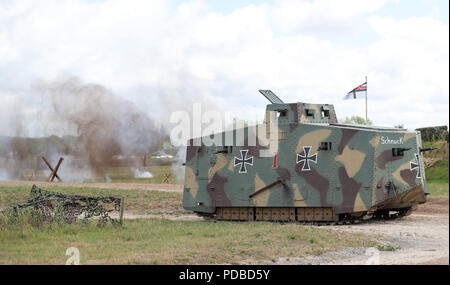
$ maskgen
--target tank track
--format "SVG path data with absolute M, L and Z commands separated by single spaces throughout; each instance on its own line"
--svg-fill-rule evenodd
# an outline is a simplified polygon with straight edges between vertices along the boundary
M 359 212 L 344 214 L 333 214 L 332 208 L 320 207 L 231 207 L 218 207 L 214 214 L 196 212 L 196 214 L 208 221 L 232 221 L 236 222 L 261 221 L 284 223 L 292 223 L 318 225 L 340 225 L 362 223 L 379 220 L 390 220 L 399 218 L 410 215 L 417 207 L 412 207 L 399 209 L 377 210 L 372 213 L 366 212 Z

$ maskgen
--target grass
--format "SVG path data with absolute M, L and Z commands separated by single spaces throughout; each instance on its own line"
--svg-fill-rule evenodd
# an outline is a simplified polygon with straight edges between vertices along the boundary
M 182 206 L 182 193 L 142 190 L 130 190 L 87 188 L 53 186 L 44 188 L 47 190 L 55 191 L 67 194 L 74 194 L 92 196 L 108 196 L 125 197 L 125 210 L 127 213 L 142 214 L 151 214 L 164 212 L 168 212 L 174 214 L 180 214 L 187 213 Z M 5 187 L 0 186 L 0 209 L 5 208 L 12 205 L 25 202 L 28 198 L 31 186 L 17 186 Z
M 126 220 L 122 228 L 109 225 L 102 227 L 76 225 L 38 228 L 24 226 L 11 230 L 0 229 L 0 264 L 65 264 L 68 257 L 64 255 L 68 247 L 75 247 L 80 250 L 80 264 L 235 264 L 245 261 L 267 261 L 276 256 L 289 257 L 302 257 L 311 254 L 315 255 L 345 247 L 367 247 L 374 243 L 371 237 L 361 234 L 340 232 L 329 229 L 291 224 L 286 225 L 262 222 L 239 223 L 231 222 L 203 222 L 173 221 L 162 219 L 138 219 L 136 220 Z
M 427 148 L 432 147 L 437 149 L 428 152 L 424 152 L 424 157 L 429 158 L 448 159 L 449 157 L 449 145 L 446 141 L 440 140 L 436 141 L 432 141 L 434 142 L 427 141 L 423 141 L 423 148 Z
M 379 251 L 396 251 L 397 249 L 397 248 L 393 246 L 388 244 L 388 245 L 377 244 L 376 247 Z
M 320 228 L 295 224 L 282 224 L 262 222 L 250 222 L 246 223 L 228 222 L 173 221 L 165 219 L 144 219 L 124 220 L 124 227 L 115 227 L 108 223 L 105 227 L 96 227 L 94 220 L 87 226 L 80 223 L 69 225 L 48 225 L 32 226 L 29 220 L 15 224 L 8 223 L 8 219 L 0 217 L 0 264 L 65 264 L 68 257 L 65 253 L 67 248 L 75 247 L 80 250 L 81 264 L 235 264 L 243 262 L 264 262 L 279 256 L 286 257 L 300 257 L 312 254 L 316 255 L 346 247 L 366 247 L 373 242 L 372 237 L 366 235 L 341 232 L 325 228 Z M 157 211 L 171 211 L 182 214 L 182 193 L 138 190 L 120 190 L 53 186 L 45 189 L 66 193 L 98 196 L 109 195 L 125 197 L 126 212 L 145 213 L 153 213 Z M 6 207 L 26 200 L 30 190 L 28 186 L 16 186 L 14 187 L 0 187 L 0 207 Z
M 434 183 L 449 183 L 449 159 L 442 159 L 434 164 L 430 167 L 426 168 L 426 180 Z
M 165 183 L 174 184 L 180 184 L 184 183 L 178 179 L 175 172 L 173 170 L 172 166 L 168 165 L 160 165 L 156 166 L 150 166 L 146 168 L 152 173 L 153 177 L 151 178 L 134 178 L 134 174 L 129 167 L 112 167 L 105 169 L 114 183 L 142 183 L 161 184 Z M 165 182 L 165 175 L 170 175 L 167 182 Z
M 427 141 L 423 141 L 423 148 L 433 147 L 437 149 L 429 152 L 424 152 L 424 158 L 439 160 L 430 167 L 426 168 L 425 172 L 428 185 L 432 196 L 449 196 L 449 144 L 445 141 L 435 141 L 431 142 Z
M 449 195 L 449 183 L 438 183 L 428 182 L 428 186 L 430 190 L 431 194 L 431 196 L 444 196 L 448 197 Z
M 433 165 L 425 170 L 426 172 L 426 179 L 432 196 L 449 196 L 449 158 L 443 159 L 437 162 Z

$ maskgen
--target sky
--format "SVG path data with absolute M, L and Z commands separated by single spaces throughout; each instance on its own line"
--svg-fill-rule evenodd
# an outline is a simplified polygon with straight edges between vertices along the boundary
M 100 84 L 115 94 L 132 102 L 151 117 L 162 123 L 166 123 L 171 112 L 191 109 L 193 102 L 201 102 L 204 110 L 231 111 L 244 120 L 261 121 L 268 101 L 258 93 L 258 89 L 272 89 L 284 102 L 333 103 L 339 119 L 355 115 L 363 117 L 365 113 L 365 100 L 343 100 L 345 94 L 368 78 L 368 115 L 375 125 L 384 126 L 404 125 L 408 129 L 449 124 L 449 2 L 445 0 L 323 0 L 217 1 L 195 0 L 191 1 L 121 0 L 0 0 L 0 135 L 16 135 L 18 130 L 13 127 L 19 119 L 23 126 L 19 135 L 36 136 L 61 135 L 70 129 L 47 127 L 46 112 L 49 105 L 39 86 L 69 77 L 78 77 L 82 82 Z

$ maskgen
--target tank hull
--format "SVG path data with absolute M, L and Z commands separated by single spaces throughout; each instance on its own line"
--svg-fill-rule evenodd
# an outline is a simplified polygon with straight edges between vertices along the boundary
M 183 207 L 194 212 L 212 215 L 220 219 L 239 220 L 277 220 L 300 221 L 307 220 L 330 221 L 389 212 L 408 213 L 418 204 L 426 202 L 427 189 L 420 151 L 421 146 L 420 133 L 402 129 L 355 126 L 334 124 L 289 122 L 277 124 L 277 148 L 271 150 L 272 155 L 268 155 L 270 146 L 250 145 L 248 138 L 253 135 L 258 137 L 258 133 L 251 128 L 245 128 L 245 139 L 236 145 L 207 146 L 203 144 L 199 146 L 188 146 L 187 151 Z M 260 155 L 265 151 L 267 155 Z

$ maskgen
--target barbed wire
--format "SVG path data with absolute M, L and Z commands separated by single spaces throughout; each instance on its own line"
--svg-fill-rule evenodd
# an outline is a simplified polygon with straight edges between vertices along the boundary
M 24 203 L 14 205 L 0 212 L 2 214 L 17 216 L 26 212 L 30 213 L 35 217 L 37 216 L 44 222 L 62 221 L 68 224 L 75 222 L 82 214 L 84 223 L 89 219 L 94 218 L 98 218 L 97 226 L 105 225 L 109 221 L 115 225 L 122 225 L 124 201 L 124 199 L 112 196 L 100 196 L 96 197 L 77 195 L 66 194 L 40 189 L 34 184 L 31 189 L 28 201 Z M 119 214 L 119 219 L 111 218 L 110 213 L 116 210 Z

